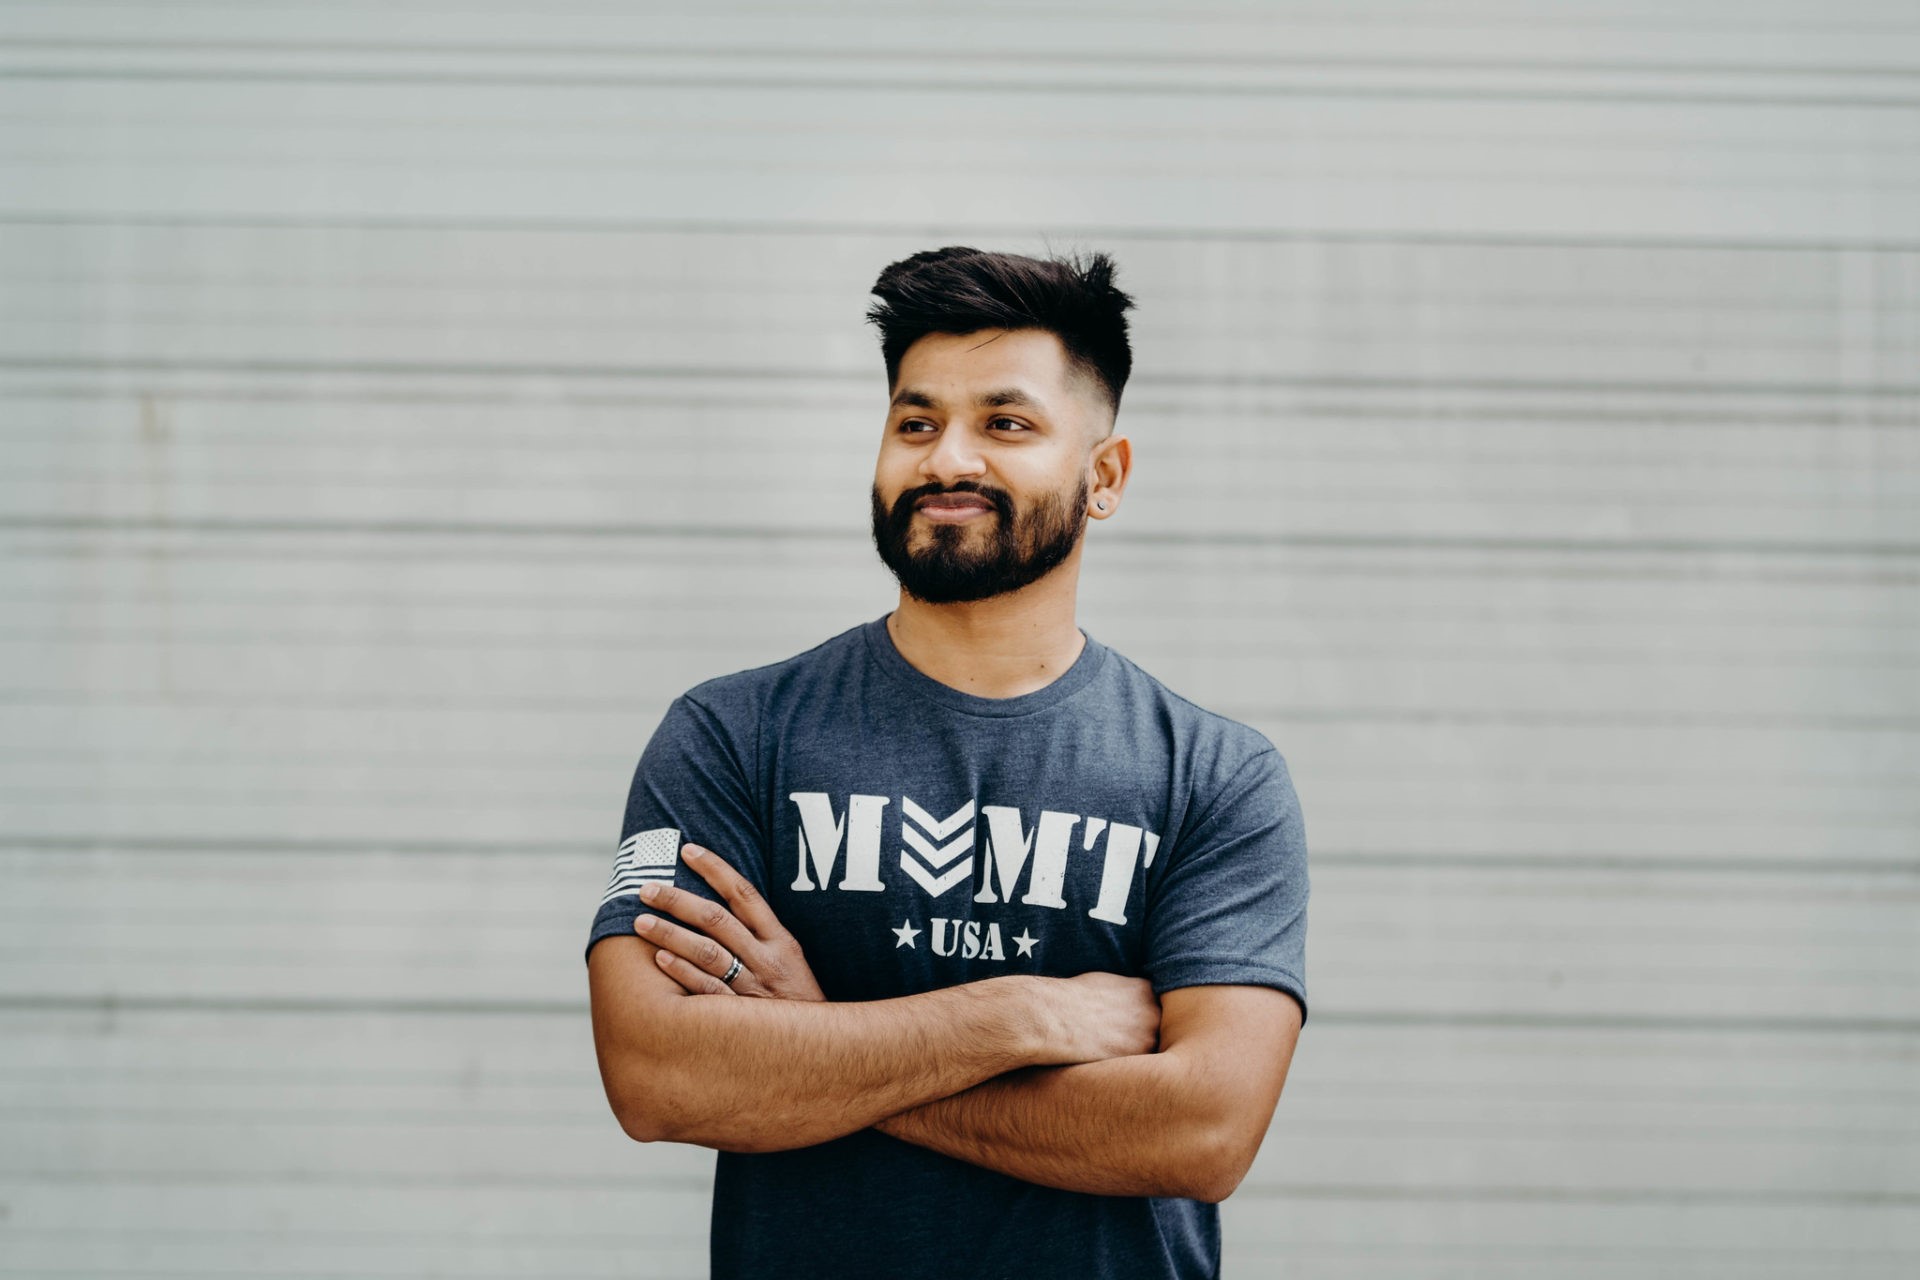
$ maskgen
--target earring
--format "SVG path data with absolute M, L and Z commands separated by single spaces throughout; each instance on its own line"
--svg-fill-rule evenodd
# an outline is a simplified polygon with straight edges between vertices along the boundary
M 1097 500 L 1095 505 L 1097 510 L 1104 511 L 1106 510 L 1107 505 L 1104 500 Z

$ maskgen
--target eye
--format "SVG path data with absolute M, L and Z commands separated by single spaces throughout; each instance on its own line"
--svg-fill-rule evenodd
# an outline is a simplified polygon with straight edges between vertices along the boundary
M 1032 430 L 1028 425 L 1016 419 L 1002 417 L 993 419 L 989 425 L 998 428 L 1003 424 L 1017 431 L 1027 431 Z
M 930 431 L 935 429 L 933 424 L 921 419 L 908 419 L 902 421 L 896 429 L 901 432 L 914 432 L 920 429 Z

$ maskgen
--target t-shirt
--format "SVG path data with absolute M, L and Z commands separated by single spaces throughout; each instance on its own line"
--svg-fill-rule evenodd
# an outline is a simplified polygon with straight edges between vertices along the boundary
M 1198 984 L 1255 984 L 1284 990 L 1306 1010 L 1304 950 L 1309 883 L 1303 818 L 1284 758 L 1261 732 L 1189 702 L 1091 635 L 1071 667 L 1043 689 L 1001 700 L 969 695 L 919 672 L 894 647 L 884 615 L 782 662 L 705 681 L 675 700 L 636 766 L 613 872 L 587 942 L 632 931 L 641 883 L 665 881 L 714 900 L 719 896 L 676 855 L 683 840 L 716 850 L 752 882 L 798 942 L 829 1001 L 863 1001 L 909 995 L 1011 973 L 1064 977 L 1096 970 L 1150 978 L 1156 993 Z M 1107 1196 L 1042 1187 L 867 1130 L 813 1146 L 775 1153 L 718 1153 L 711 1221 L 711 1274 L 719 1280 L 822 1277 L 1212 1277 L 1219 1269 L 1218 1207 L 1188 1198 Z

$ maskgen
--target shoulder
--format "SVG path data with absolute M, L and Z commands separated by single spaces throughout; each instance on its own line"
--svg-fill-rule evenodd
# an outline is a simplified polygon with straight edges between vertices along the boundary
M 1249 857 L 1261 865 L 1290 866 L 1306 857 L 1300 801 L 1286 760 L 1278 746 L 1260 729 L 1182 696 L 1128 658 L 1114 653 L 1123 678 L 1133 687 L 1129 697 L 1154 710 L 1175 743 L 1175 768 L 1185 788 L 1185 808 L 1176 822 L 1168 867 L 1192 864 L 1193 857 L 1212 849 L 1241 851 L 1230 855 L 1236 864 Z M 1247 840 L 1249 833 L 1274 833 L 1278 839 Z
M 823 679 L 831 681 L 842 664 L 849 660 L 850 647 L 862 642 L 857 626 L 788 659 L 705 679 L 670 700 L 645 752 L 657 761 L 672 758 L 729 758 L 742 773 L 752 777 L 751 766 L 759 757 L 761 729 L 770 706 Z
M 756 723 L 769 704 L 797 688 L 828 677 L 848 663 L 857 662 L 862 654 L 864 624 L 856 625 L 802 652 L 776 662 L 713 677 L 696 684 L 675 700 L 675 707 L 694 711 L 729 725 Z
M 1285 767 L 1276 745 L 1266 734 L 1246 723 L 1199 704 L 1176 691 L 1128 657 L 1109 646 L 1108 653 L 1124 699 L 1131 706 L 1150 715 L 1177 743 L 1178 753 L 1190 763 L 1196 792 L 1202 793 L 1223 784 L 1257 760 L 1270 756 L 1265 765 Z

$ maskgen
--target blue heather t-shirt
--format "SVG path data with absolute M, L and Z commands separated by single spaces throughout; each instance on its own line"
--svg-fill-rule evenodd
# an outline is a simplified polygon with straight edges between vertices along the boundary
M 1089 637 L 1075 664 L 1042 690 L 994 700 L 956 690 L 916 670 L 896 650 L 882 616 L 783 662 L 709 680 L 676 699 L 637 763 L 612 878 L 587 942 L 632 932 L 640 885 L 652 879 L 718 898 L 676 854 L 683 840 L 716 850 L 754 884 L 797 940 L 829 1001 L 899 997 L 1011 973 L 1064 977 L 1095 970 L 1150 978 L 1157 993 L 1198 984 L 1255 984 L 1284 990 L 1306 1011 L 1304 950 L 1309 883 L 1303 818 L 1284 758 L 1260 732 L 1183 700 L 1122 655 Z M 1100 1196 L 1035 1185 L 867 1130 L 814 1146 L 776 1153 L 718 1153 L 711 1224 L 712 1275 L 718 1280 L 888 1277 L 1212 1277 L 1219 1272 L 1218 1208 L 1195 1199 Z

